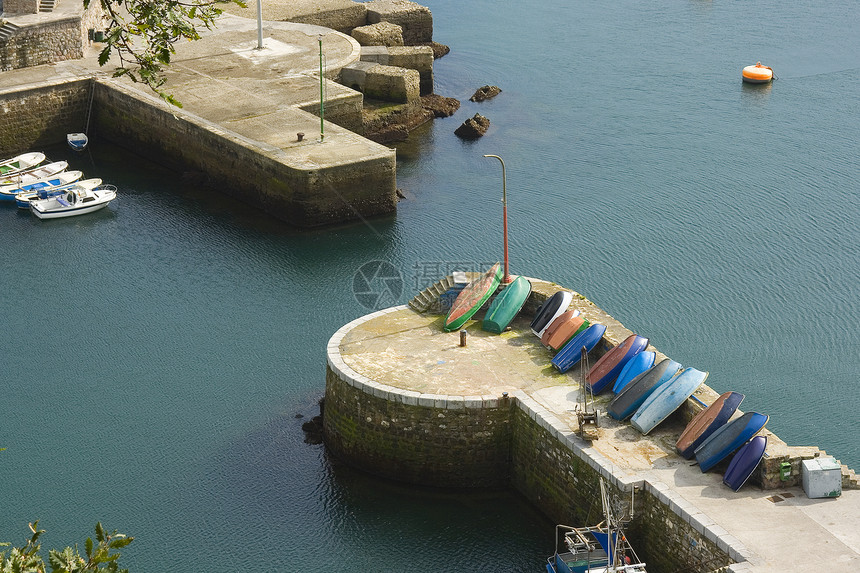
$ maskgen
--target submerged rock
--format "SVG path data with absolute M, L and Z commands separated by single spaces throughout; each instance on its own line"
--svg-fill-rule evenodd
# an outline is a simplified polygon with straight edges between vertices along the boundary
M 503 91 L 499 87 L 495 86 L 485 85 L 477 90 L 474 95 L 470 97 L 470 101 L 475 102 L 481 102 L 494 97 Z
M 455 135 L 456 135 L 464 139 L 477 139 L 484 135 L 488 130 L 490 123 L 489 119 L 479 114 L 475 114 L 472 118 L 467 119 L 462 125 L 455 130 Z
M 434 93 L 421 97 L 421 103 L 422 107 L 433 112 L 434 117 L 449 117 L 459 109 L 460 103 L 458 99 L 442 96 Z

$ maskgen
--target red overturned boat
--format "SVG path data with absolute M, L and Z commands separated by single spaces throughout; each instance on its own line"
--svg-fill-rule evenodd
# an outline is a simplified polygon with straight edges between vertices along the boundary
M 489 299 L 499 286 L 502 276 L 501 263 L 497 263 L 482 276 L 465 287 L 454 301 L 445 321 L 444 330 L 449 332 L 461 328 L 483 305 Z

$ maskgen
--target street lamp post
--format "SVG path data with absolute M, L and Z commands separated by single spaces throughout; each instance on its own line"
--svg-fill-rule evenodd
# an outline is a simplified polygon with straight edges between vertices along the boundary
M 504 265 L 504 276 L 501 284 L 507 284 L 511 282 L 511 278 L 509 272 L 508 249 L 507 211 L 506 198 L 506 184 L 505 163 L 499 155 L 485 154 L 484 157 L 493 157 L 499 160 L 502 166 L 503 186 L 503 196 L 502 200 L 503 206 L 503 221 Z

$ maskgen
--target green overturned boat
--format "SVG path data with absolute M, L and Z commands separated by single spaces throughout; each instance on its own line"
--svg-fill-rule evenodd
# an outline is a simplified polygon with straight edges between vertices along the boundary
M 493 300 L 486 314 L 482 324 L 483 330 L 494 333 L 502 333 L 521 310 L 531 291 L 531 284 L 524 276 L 519 276 L 501 291 Z
M 477 312 L 496 290 L 502 278 L 502 270 L 499 263 L 497 263 L 482 276 L 465 287 L 454 301 L 445 321 L 444 331 L 449 332 L 460 328 Z

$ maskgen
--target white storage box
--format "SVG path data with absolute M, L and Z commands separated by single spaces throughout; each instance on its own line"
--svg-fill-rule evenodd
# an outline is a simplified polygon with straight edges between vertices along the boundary
M 822 457 L 802 461 L 802 487 L 808 498 L 816 498 L 837 497 L 841 495 L 842 485 L 842 478 L 841 467 L 833 457 Z

